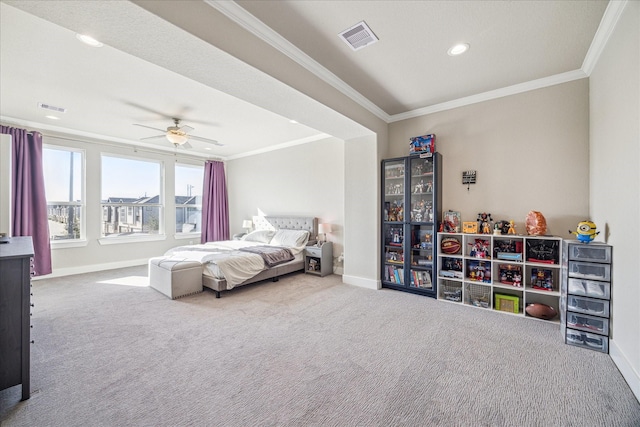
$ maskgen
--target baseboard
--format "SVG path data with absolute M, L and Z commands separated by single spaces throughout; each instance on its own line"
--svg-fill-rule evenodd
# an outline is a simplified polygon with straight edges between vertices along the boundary
M 52 273 L 48 275 L 33 277 L 33 280 L 53 278 L 79 274 L 90 273 L 100 271 L 123 268 L 148 264 L 148 258 L 144 259 L 130 260 L 99 264 L 86 265 L 78 267 L 60 268 L 54 268 Z
M 374 290 L 378 290 L 381 288 L 380 283 L 378 280 L 367 279 L 360 277 L 355 276 L 343 275 L 342 278 L 343 283 L 357 286 L 365 288 Z
M 617 367 L 630 387 L 636 398 L 640 403 L 640 375 L 635 370 L 626 357 L 613 340 L 610 340 L 609 347 L 609 353 L 614 363 Z

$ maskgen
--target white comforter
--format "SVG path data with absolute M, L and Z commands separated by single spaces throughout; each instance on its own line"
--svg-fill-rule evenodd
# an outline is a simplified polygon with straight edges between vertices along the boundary
M 237 240 L 226 241 L 210 242 L 203 244 L 175 247 L 166 252 L 164 256 L 198 261 L 203 264 L 210 263 L 216 264 L 224 276 L 227 283 L 227 289 L 231 289 L 244 281 L 253 277 L 266 269 L 264 261 L 260 255 L 256 254 L 239 251 L 240 248 L 251 246 L 262 246 L 266 243 Z M 301 252 L 304 247 L 288 247 L 294 255 Z

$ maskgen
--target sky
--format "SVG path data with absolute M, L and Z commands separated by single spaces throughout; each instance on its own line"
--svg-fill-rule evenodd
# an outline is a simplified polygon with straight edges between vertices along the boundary
M 119 197 L 136 198 L 160 194 L 160 176 L 162 163 L 109 156 L 102 156 L 102 169 L 106 178 L 102 180 L 101 199 L 105 200 L 109 197 Z M 82 168 L 81 153 L 49 148 L 44 149 L 43 164 L 47 201 L 69 201 L 81 199 L 82 189 L 81 174 Z M 175 187 L 177 196 L 193 195 L 201 195 L 203 183 L 203 167 L 191 167 L 187 165 L 176 165 L 176 178 Z M 73 153 L 73 196 L 69 198 L 70 178 L 70 161 L 71 153 Z

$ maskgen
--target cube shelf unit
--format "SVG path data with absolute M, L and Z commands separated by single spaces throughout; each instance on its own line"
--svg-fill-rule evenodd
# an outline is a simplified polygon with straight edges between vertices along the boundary
M 560 323 L 561 269 L 562 238 L 551 236 L 501 235 L 455 233 L 437 233 L 437 279 L 438 299 L 442 300 L 526 317 L 537 320 L 542 320 L 528 315 L 525 310 L 528 304 L 540 303 L 553 307 L 559 315 L 546 322 Z M 447 239 L 444 250 L 442 242 Z

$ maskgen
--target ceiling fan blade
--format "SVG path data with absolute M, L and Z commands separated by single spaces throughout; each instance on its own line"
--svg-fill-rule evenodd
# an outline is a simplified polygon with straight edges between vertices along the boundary
M 188 143 L 190 142 L 186 142 L 180 146 L 186 149 L 190 149 L 194 148 Z
M 224 146 L 224 144 L 218 142 L 218 141 L 211 139 L 200 137 L 192 135 L 189 135 L 189 138 L 195 140 L 210 143 L 214 145 L 220 146 Z
M 179 130 L 183 132 L 188 133 L 194 130 L 196 130 L 190 126 L 186 125 L 182 125 L 184 126 L 179 127 Z
M 166 114 L 166 113 L 145 106 L 134 102 L 128 101 L 124 101 L 125 104 L 133 107 L 156 115 L 166 119 L 171 119 L 176 116 Z
M 144 125 L 140 124 L 134 124 L 132 125 L 142 127 L 154 130 L 161 132 L 166 132 L 166 130 L 164 129 L 160 129 Z
M 141 141 L 146 140 L 166 139 L 166 135 L 164 133 L 163 135 L 159 135 L 155 136 L 142 138 L 140 139 Z

